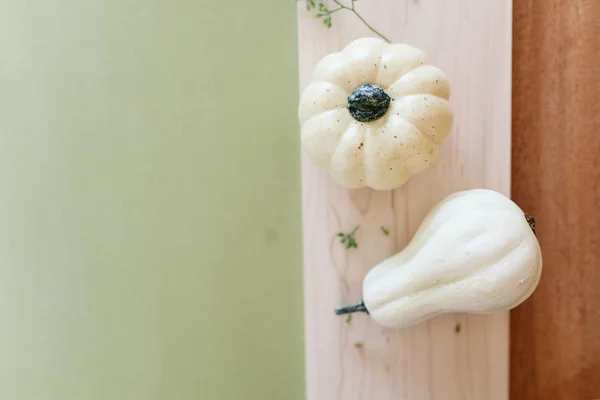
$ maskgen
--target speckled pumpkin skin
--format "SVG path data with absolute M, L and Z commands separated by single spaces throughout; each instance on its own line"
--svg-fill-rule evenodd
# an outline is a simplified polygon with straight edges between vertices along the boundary
M 347 188 L 369 187 L 378 190 L 390 190 L 401 186 L 413 176 L 430 168 L 437 158 L 440 146 L 452 129 L 453 113 L 450 103 L 450 82 L 442 71 L 429 63 L 426 55 L 420 50 L 406 44 L 389 44 L 378 38 L 362 38 L 349 43 L 342 51 L 329 54 L 317 64 L 311 82 L 301 95 L 298 113 L 301 129 L 301 143 L 304 153 L 318 166 L 329 172 L 336 182 Z M 391 100 L 384 114 L 376 118 L 361 117 L 362 121 L 355 119 L 349 109 L 349 98 L 360 85 L 373 85 L 383 90 Z

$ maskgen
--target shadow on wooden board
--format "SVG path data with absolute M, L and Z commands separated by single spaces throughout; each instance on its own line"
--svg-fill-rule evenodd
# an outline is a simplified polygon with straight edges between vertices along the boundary
M 599 399 L 600 393 L 600 2 L 596 0 L 514 0 L 512 194 L 514 199 L 525 210 L 535 216 L 544 258 L 544 269 L 539 287 L 531 298 L 511 313 L 511 400 L 547 399 L 558 400 Z

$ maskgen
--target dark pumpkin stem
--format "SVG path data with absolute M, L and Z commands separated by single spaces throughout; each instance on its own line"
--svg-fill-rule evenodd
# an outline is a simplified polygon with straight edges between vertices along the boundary
M 348 97 L 348 105 L 347 107 L 351 115 L 356 121 L 363 122 L 371 122 L 379 119 L 386 114 L 390 106 L 391 98 L 384 90 L 377 86 L 372 84 L 364 84 L 354 89 L 354 90 Z
M 352 314 L 350 313 L 360 312 L 369 313 L 363 301 L 362 300 L 358 303 L 344 306 L 339 308 L 335 310 L 335 314 L 337 315 Z

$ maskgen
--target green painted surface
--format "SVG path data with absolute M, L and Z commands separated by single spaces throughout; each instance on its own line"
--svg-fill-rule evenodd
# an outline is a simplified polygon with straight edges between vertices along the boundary
M 239 2 L 193 0 L 52 0 L 30 1 L 0 0 L 0 400 L 72 400 L 303 399 L 304 381 L 299 162 L 296 113 L 297 87 L 296 8 L 291 1 Z

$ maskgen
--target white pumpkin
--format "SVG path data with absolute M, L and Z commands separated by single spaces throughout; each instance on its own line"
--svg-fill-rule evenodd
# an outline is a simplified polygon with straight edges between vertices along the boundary
M 542 253 L 535 234 L 534 220 L 525 214 L 512 200 L 497 192 L 485 189 L 475 189 L 455 193 L 444 199 L 429 212 L 410 242 L 402 251 L 378 264 L 368 272 L 363 281 L 363 300 L 359 304 L 338 309 L 337 314 L 361 311 L 369 313 L 371 318 L 381 325 L 390 328 L 407 327 L 444 313 L 459 312 L 488 314 L 510 310 L 525 301 L 537 287 L 542 273 Z
M 310 83 L 301 95 L 298 112 L 301 129 L 301 144 L 304 152 L 316 165 L 329 172 L 336 182 L 348 188 L 370 187 L 377 190 L 389 190 L 401 186 L 412 176 L 429 168 L 436 160 L 440 146 L 451 130 L 453 122 L 453 112 L 449 102 L 450 86 L 448 79 L 442 71 L 429 63 L 427 56 L 420 50 L 406 44 L 390 44 L 378 38 L 362 38 L 349 43 L 342 51 L 329 54 L 318 63 Z

